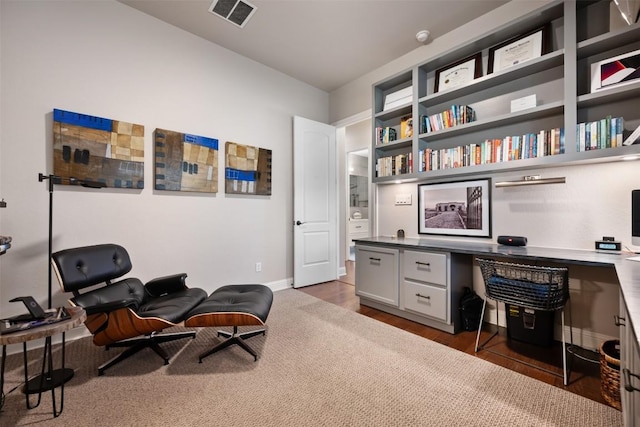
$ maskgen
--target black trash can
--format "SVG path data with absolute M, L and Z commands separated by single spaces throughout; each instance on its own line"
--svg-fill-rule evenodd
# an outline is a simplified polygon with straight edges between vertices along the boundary
M 482 312 L 484 302 L 482 298 L 477 295 L 470 287 L 464 287 L 463 294 L 460 300 L 459 308 L 462 322 L 463 329 L 467 331 L 475 331 L 478 329 Z
M 554 319 L 555 311 L 535 310 L 512 304 L 505 304 L 506 310 L 507 336 L 511 339 L 542 346 L 549 346 L 553 344 L 554 338 Z

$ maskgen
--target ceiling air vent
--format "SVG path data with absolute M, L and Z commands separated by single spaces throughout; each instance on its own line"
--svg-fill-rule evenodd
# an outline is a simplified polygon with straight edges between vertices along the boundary
M 257 7 L 245 1 L 237 0 L 214 0 L 209 9 L 210 12 L 239 27 L 242 28 L 253 14 L 257 8 Z

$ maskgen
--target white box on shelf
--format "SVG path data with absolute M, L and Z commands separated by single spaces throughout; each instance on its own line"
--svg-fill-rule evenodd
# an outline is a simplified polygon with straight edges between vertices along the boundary
M 531 95 L 512 100 L 511 101 L 511 113 L 512 113 L 536 107 L 537 103 L 536 96 L 537 95 L 533 94 Z
M 413 95 L 413 88 L 414 87 L 410 86 L 405 88 L 389 94 L 385 96 L 384 106 L 383 109 L 384 111 L 406 104 L 411 102 Z

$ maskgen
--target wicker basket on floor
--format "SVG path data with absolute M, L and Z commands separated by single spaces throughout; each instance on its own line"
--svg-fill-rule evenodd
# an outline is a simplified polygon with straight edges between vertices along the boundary
M 614 408 L 621 410 L 620 375 L 620 340 L 609 340 L 603 342 L 599 348 L 600 358 L 601 394 L 605 401 Z

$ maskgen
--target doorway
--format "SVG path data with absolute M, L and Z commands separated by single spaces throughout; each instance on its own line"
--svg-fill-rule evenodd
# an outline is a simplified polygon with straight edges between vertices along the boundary
M 363 227 L 354 230 L 350 230 L 350 226 L 355 228 L 355 223 L 352 219 L 355 209 L 359 209 L 359 219 L 366 219 L 365 232 L 359 237 L 366 237 L 375 235 L 375 186 L 371 182 L 371 163 L 370 156 L 372 132 L 371 123 L 371 111 L 366 111 L 333 124 L 337 129 L 337 138 L 339 150 L 339 171 L 340 213 L 339 217 L 340 227 L 340 237 L 339 248 L 341 268 L 339 280 L 346 283 L 355 284 L 354 276 L 354 261 L 350 260 L 352 241 L 350 237 L 350 231 L 363 231 Z M 358 194 L 357 199 L 351 196 L 351 182 L 350 175 L 367 176 L 367 196 Z M 349 159 L 352 155 L 359 156 L 357 159 L 359 172 L 350 174 L 350 164 Z
M 369 151 L 367 148 L 347 153 L 347 190 L 348 200 L 346 236 L 347 248 L 347 260 L 355 263 L 355 248 L 354 239 L 365 238 L 370 236 L 370 196 Z

